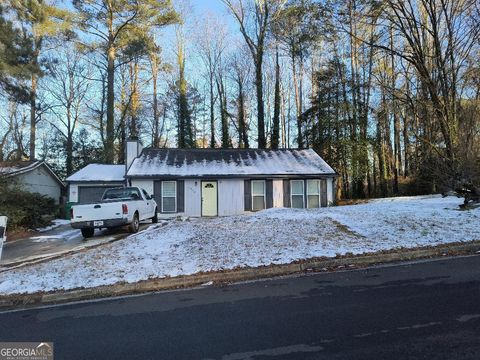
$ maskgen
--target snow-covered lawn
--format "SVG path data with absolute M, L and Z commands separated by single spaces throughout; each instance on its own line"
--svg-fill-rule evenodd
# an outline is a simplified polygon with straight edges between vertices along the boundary
M 275 264 L 289 263 L 296 260 L 315 257 L 329 257 L 349 253 L 358 254 L 406 247 L 406 248 L 462 241 L 480 240 L 480 209 L 465 211 L 457 210 L 461 200 L 456 198 L 424 197 L 405 197 L 371 201 L 367 204 L 318 209 L 271 209 L 254 214 L 219 218 L 191 219 L 187 221 L 172 221 L 164 227 L 151 227 L 146 231 L 117 242 L 55 260 L 0 273 L 0 294 L 6 294 L 67 289 L 112 284 L 119 282 L 134 282 L 145 279 L 192 274 L 199 272 Z

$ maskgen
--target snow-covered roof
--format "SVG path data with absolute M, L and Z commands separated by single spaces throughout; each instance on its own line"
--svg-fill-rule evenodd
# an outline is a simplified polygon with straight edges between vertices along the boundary
M 0 176 L 4 176 L 9 177 L 15 176 L 27 173 L 41 166 L 43 166 L 52 177 L 64 187 L 64 184 L 55 172 L 50 168 L 46 162 L 38 160 L 32 161 L 8 161 L 0 162 Z
M 92 182 L 99 181 L 97 182 L 116 181 L 120 182 L 124 181 L 125 169 L 125 165 L 94 164 L 89 164 L 66 179 L 66 181 L 71 182 Z
M 19 173 L 23 173 L 32 170 L 42 164 L 42 161 L 6 161 L 4 162 L 0 162 L 0 174 L 2 175 L 6 175 L 10 176 Z
M 207 177 L 211 176 L 234 177 L 265 176 L 314 175 L 336 175 L 335 171 L 312 149 L 300 150 L 272 150 L 250 149 L 158 149 L 148 148 L 143 150 L 139 157 L 134 160 L 127 173 L 128 177 L 170 176 L 179 177 Z

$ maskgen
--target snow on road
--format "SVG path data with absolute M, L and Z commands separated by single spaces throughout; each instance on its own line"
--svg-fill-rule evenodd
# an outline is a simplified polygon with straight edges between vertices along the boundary
M 198 272 L 285 263 L 313 257 L 332 257 L 349 253 L 358 254 L 400 248 L 406 248 L 462 241 L 480 240 L 480 209 L 465 211 L 457 210 L 461 200 L 456 198 L 424 197 L 406 197 L 375 200 L 366 204 L 318 209 L 271 209 L 257 213 L 231 217 L 192 219 L 188 221 L 172 221 L 162 228 L 153 226 L 142 232 L 117 242 L 55 260 L 0 273 L 0 294 L 23 293 L 61 289 L 69 289 L 143 280 L 152 278 L 193 274 Z
M 52 224 L 46 227 L 42 228 L 36 229 L 37 232 L 46 232 L 57 228 L 63 225 L 67 225 L 70 224 L 70 220 L 60 219 L 54 219 L 52 222 Z

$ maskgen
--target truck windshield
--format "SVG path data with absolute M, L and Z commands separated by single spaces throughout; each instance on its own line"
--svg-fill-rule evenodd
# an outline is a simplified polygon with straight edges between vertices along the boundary
M 110 189 L 105 192 L 103 198 L 103 200 L 137 200 L 141 199 L 140 193 L 138 189 L 136 188 L 117 188 L 113 189 Z

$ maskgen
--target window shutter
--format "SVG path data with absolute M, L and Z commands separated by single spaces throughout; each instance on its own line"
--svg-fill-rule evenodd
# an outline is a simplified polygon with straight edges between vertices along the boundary
M 184 194 L 184 180 L 177 180 L 176 184 L 177 192 L 177 212 L 179 213 L 183 213 L 184 211 L 184 201 L 185 203 Z
M 304 194 L 304 208 L 307 208 L 307 202 L 308 204 L 307 195 L 307 181 L 304 180 L 303 182 L 304 186 L 303 184 Z
M 161 188 L 161 181 L 155 181 L 154 184 L 154 199 L 157 204 L 158 210 L 160 213 L 162 209 L 162 205 L 161 200 L 162 202 L 161 193 L 162 195 Z
M 288 179 L 284 179 L 283 182 L 283 199 L 284 207 L 288 208 L 291 207 L 290 198 L 290 182 Z
M 273 206 L 273 181 L 271 180 L 266 180 L 266 208 L 272 208 Z
M 245 180 L 244 183 L 244 210 L 247 211 L 251 211 L 252 208 L 251 203 L 251 181 L 249 180 Z
M 320 183 L 320 193 L 321 207 L 325 207 L 328 205 L 327 202 L 327 185 L 326 180 L 321 180 Z

